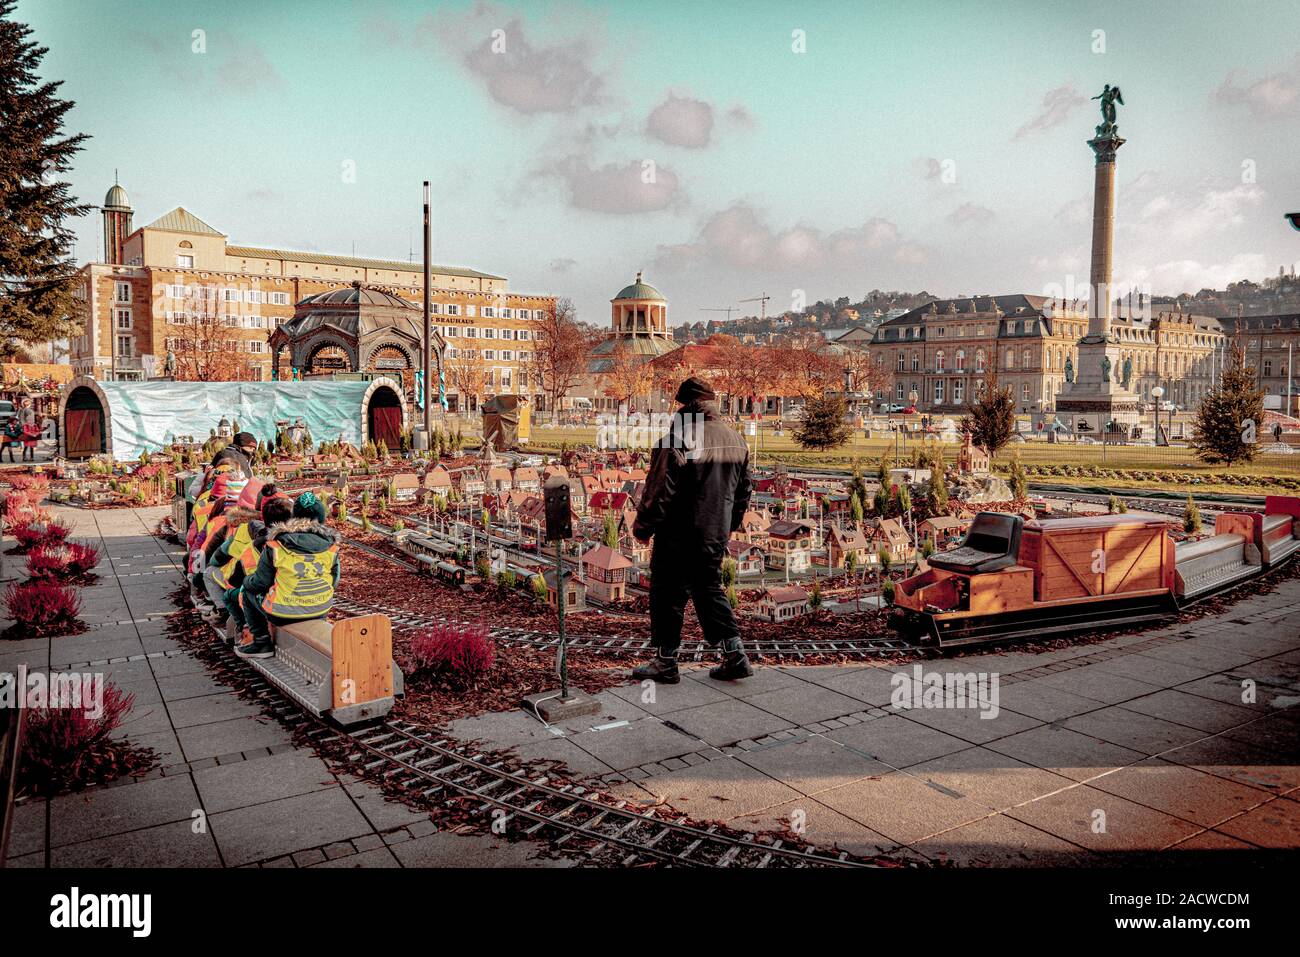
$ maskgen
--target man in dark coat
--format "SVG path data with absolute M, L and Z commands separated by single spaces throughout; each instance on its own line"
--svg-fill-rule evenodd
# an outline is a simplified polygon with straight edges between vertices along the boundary
M 257 440 L 253 434 L 246 432 L 240 432 L 233 437 L 230 444 L 216 453 L 210 465 L 214 468 L 222 465 L 226 465 L 244 479 L 249 479 L 253 477 L 252 458 L 257 449 Z
M 692 599 L 706 640 L 719 647 L 724 661 L 709 672 L 714 679 L 731 680 L 750 676 L 753 671 L 743 650 L 739 629 L 722 585 L 721 568 L 730 534 L 740 526 L 751 496 L 748 447 L 742 437 L 719 419 L 717 398 L 707 382 L 693 376 L 682 383 L 674 397 L 681 405 L 668 432 L 652 451 L 650 465 L 632 534 L 643 543 L 655 538 L 651 562 L 651 632 L 656 654 L 651 661 L 634 669 L 633 677 L 668 683 L 679 682 L 677 658 L 686 601 Z

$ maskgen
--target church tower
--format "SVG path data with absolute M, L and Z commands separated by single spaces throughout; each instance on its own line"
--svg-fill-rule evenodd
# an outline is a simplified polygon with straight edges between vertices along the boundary
M 107 193 L 102 209 L 104 229 L 104 262 L 111 264 L 124 264 L 123 249 L 125 241 L 132 231 L 132 210 L 125 190 L 116 182 L 116 175 L 114 185 Z

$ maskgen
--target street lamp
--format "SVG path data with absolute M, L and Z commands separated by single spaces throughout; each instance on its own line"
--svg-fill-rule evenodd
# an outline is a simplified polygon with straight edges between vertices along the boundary
M 1159 423 L 1160 401 L 1164 393 L 1164 389 L 1158 385 L 1151 388 L 1151 394 L 1153 398 L 1153 417 L 1154 429 L 1153 438 L 1156 444 L 1159 445 L 1159 431 L 1160 427 Z

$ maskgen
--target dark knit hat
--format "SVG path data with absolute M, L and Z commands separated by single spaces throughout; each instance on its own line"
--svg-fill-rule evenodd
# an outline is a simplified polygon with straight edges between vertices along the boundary
M 716 399 L 716 394 L 705 380 L 692 375 L 681 383 L 675 395 L 675 401 L 685 404 L 697 401 L 706 401 Z
M 293 514 L 294 518 L 306 519 L 320 523 L 325 522 L 325 506 L 310 490 L 301 494 L 294 503 Z
M 251 433 L 245 431 L 241 431 L 233 436 L 233 444 L 238 448 L 255 447 L 258 445 L 256 437 Z

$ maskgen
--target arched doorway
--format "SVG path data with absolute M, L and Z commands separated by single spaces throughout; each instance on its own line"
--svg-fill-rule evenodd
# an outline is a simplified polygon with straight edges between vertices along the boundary
M 377 444 L 382 440 L 389 449 L 399 449 L 401 446 L 404 412 L 402 400 L 395 388 L 388 384 L 376 383 L 369 393 L 366 411 L 367 432 L 369 439 Z
M 98 391 L 88 386 L 76 386 L 71 390 L 64 404 L 64 419 L 65 453 L 67 458 L 86 458 L 107 452 L 104 404 Z

